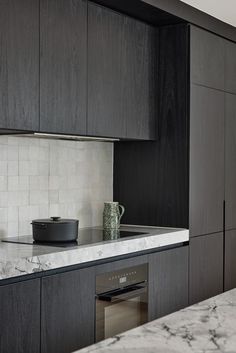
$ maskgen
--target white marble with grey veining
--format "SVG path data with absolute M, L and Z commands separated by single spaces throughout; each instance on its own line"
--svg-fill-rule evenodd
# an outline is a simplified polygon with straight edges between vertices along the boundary
M 0 242 L 0 280 L 54 269 L 80 264 L 133 253 L 185 242 L 189 240 L 189 231 L 185 229 L 164 228 L 132 226 L 122 226 L 121 230 L 144 232 L 149 234 L 113 240 L 108 240 L 96 242 L 96 239 L 91 239 L 92 244 L 81 245 L 71 248 L 62 248 L 34 245 L 29 245 L 6 243 Z M 87 243 L 83 238 L 82 244 Z
M 167 353 L 236 353 L 236 289 L 230 291 L 192 306 L 160 319 L 154 321 L 106 340 L 84 349 L 77 351 L 80 353 Z

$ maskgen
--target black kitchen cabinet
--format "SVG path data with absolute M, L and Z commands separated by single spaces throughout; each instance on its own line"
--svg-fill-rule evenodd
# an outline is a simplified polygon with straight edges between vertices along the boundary
M 235 257 L 236 251 L 236 230 L 225 231 L 225 263 L 224 290 L 228 290 L 232 289 L 236 287 L 236 255 Z
M 83 0 L 41 0 L 40 3 L 40 131 L 45 132 L 71 134 L 86 134 L 86 115 L 87 93 L 87 3 Z
M 192 84 L 191 86 L 190 115 L 190 210 L 190 235 L 195 236 L 219 232 L 223 230 L 223 211 L 224 189 L 224 92 Z
M 225 229 L 236 229 L 236 166 L 236 95 L 227 93 L 225 95 L 225 151 Z
M 38 130 L 39 126 L 39 0 L 0 0 L 0 96 L 0 129 L 23 130 Z
M 41 353 L 49 353 L 53 352 L 62 353 L 70 353 L 75 350 L 89 345 L 94 343 L 95 297 L 95 277 L 93 268 L 88 268 L 50 276 L 42 279 L 41 318 L 42 321 L 41 326 L 42 329 L 41 334 L 42 338 L 41 345 Z
M 152 320 L 179 310 L 188 305 L 188 246 L 178 248 L 169 250 L 149 255 L 149 319 Z
M 194 26 L 190 26 L 190 62 L 191 82 L 202 85 L 218 89 L 224 89 L 224 66 L 225 40 L 222 38 L 209 32 Z
M 162 27 L 159 32 L 159 72 L 158 89 L 159 112 L 157 120 L 158 124 L 157 141 L 127 142 L 117 142 L 114 146 L 114 198 L 126 206 L 123 222 L 129 224 L 140 224 L 145 225 L 183 227 L 188 228 L 189 223 L 189 115 L 187 101 L 189 84 L 187 79 L 188 65 L 188 27 L 184 25 Z
M 40 353 L 40 279 L 25 281 L 23 282 L 0 286 L 0 353 Z
M 88 5 L 88 135 L 124 138 L 143 139 L 149 140 L 155 138 L 155 122 L 157 118 L 156 101 L 157 59 L 156 50 L 158 47 L 158 41 L 157 30 L 150 26 L 139 21 L 97 5 L 90 3 Z
M 223 233 L 217 233 L 208 235 L 190 238 L 190 248 L 189 257 L 190 261 L 189 266 L 189 304 L 193 304 L 201 301 L 221 293 L 223 290 Z
M 228 41 L 225 40 L 225 90 L 228 92 L 235 93 L 236 95 L 236 59 L 235 61 L 236 55 L 236 43 Z

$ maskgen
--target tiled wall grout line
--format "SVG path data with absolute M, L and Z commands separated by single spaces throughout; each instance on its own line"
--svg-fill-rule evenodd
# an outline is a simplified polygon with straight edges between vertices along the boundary
M 113 194 L 113 144 L 101 142 L 82 142 L 36 139 L 21 137 L 0 137 L 0 236 L 8 236 L 27 235 L 32 233 L 30 224 L 32 219 L 48 217 L 54 215 L 80 219 L 80 227 L 102 225 L 102 219 L 103 201 L 112 200 Z

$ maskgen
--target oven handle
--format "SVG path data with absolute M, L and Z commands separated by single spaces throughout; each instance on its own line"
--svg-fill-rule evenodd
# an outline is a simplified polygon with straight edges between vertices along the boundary
M 116 293 L 118 292 L 117 290 L 104 293 L 100 294 L 97 294 L 96 297 L 97 299 L 102 301 L 111 302 L 111 303 L 119 300 L 123 301 L 146 293 L 147 289 L 147 284 L 145 283 L 136 285 L 132 286 L 123 288 L 125 289 L 119 290 L 119 294 Z

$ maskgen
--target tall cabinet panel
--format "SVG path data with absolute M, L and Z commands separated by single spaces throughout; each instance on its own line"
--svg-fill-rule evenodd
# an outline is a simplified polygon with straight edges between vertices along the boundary
M 182 247 L 149 255 L 149 320 L 153 320 L 160 317 L 181 309 L 188 305 L 188 246 Z
M 42 334 L 41 353 L 50 353 L 54 352 L 61 353 L 70 353 L 78 349 L 94 343 L 95 301 L 95 278 L 93 268 L 88 268 L 42 278 L 42 312 L 41 316 L 42 324 Z
M 40 3 L 40 110 L 40 130 L 48 132 L 74 134 L 86 134 L 86 110 L 87 88 L 87 2 L 83 0 L 41 0 Z
M 220 293 L 223 291 L 223 233 L 219 233 L 210 235 L 195 237 L 190 239 L 190 251 L 189 256 L 190 260 L 189 269 L 189 303 L 192 304 L 196 303 L 211 297 Z
M 224 93 L 218 90 L 212 89 L 197 85 L 191 84 L 191 97 L 190 102 L 191 106 L 190 113 L 190 231 L 192 236 L 207 234 L 223 231 L 223 211 L 224 189 Z
M 157 31 L 152 27 L 139 21 L 94 4 L 89 3 L 88 8 L 88 134 L 102 136 L 145 139 L 151 139 L 155 137 L 156 104 L 155 83 L 157 79 L 157 59 L 155 51 L 158 46 Z
M 40 353 L 40 279 L 32 280 L 8 285 L 0 286 L 0 353 Z
M 224 286 L 225 284 L 225 290 L 229 290 L 235 288 L 236 286 L 236 255 L 235 257 L 236 251 L 236 230 L 232 230 L 230 231 L 226 231 L 225 234 L 225 281 Z
M 225 41 L 225 89 L 227 92 L 231 92 L 236 94 L 236 43 L 231 42 L 229 41 Z
M 223 90 L 224 88 L 224 45 L 224 39 L 207 31 L 201 29 L 191 25 L 190 36 L 190 47 L 191 45 L 190 54 L 191 82 L 202 85 Z
M 236 229 L 236 94 L 225 93 L 225 122 L 226 126 L 225 137 L 225 229 Z
M 38 130 L 39 126 L 39 0 L 0 0 L 0 128 L 20 130 Z

